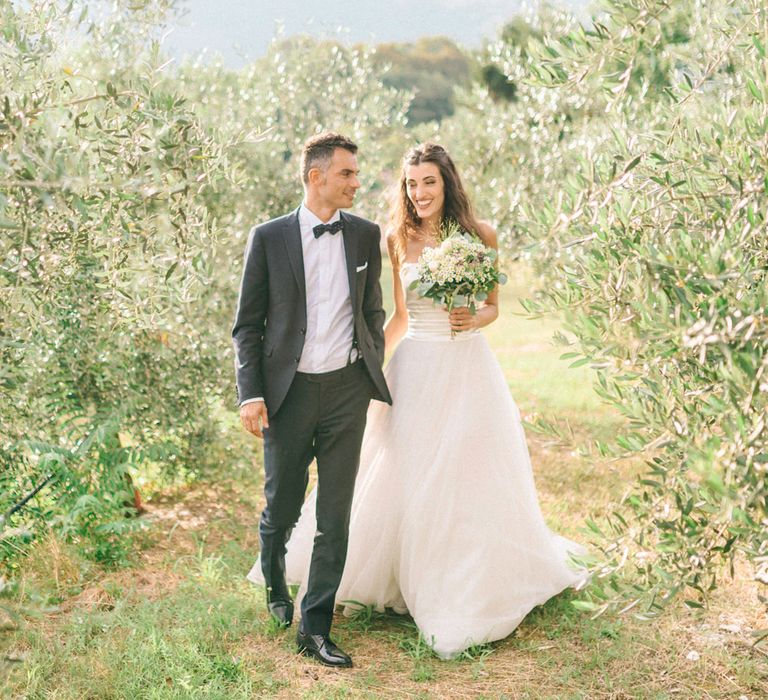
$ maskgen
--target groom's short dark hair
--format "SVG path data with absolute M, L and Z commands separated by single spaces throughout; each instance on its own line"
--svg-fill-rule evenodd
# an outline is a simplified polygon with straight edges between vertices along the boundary
M 308 183 L 308 172 L 315 167 L 322 169 L 327 168 L 336 148 L 342 148 L 355 155 L 358 149 L 357 145 L 347 137 L 335 132 L 324 132 L 310 137 L 304 144 L 301 155 L 301 176 L 304 183 Z

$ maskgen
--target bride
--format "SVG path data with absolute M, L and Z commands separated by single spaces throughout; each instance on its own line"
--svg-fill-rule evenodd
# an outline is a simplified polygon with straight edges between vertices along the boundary
M 548 530 L 539 506 L 519 412 L 509 393 L 503 373 L 479 329 L 498 317 L 498 291 L 492 292 L 473 316 L 465 307 L 448 312 L 410 289 L 422 250 L 439 243 L 441 225 L 450 220 L 477 234 L 487 247 L 498 247 L 493 227 L 476 219 L 452 159 L 442 146 L 427 142 L 406 153 L 388 244 L 394 278 L 395 311 L 385 328 L 387 352 L 397 345 L 385 372 L 393 397 L 393 406 L 375 402 L 370 406 L 353 501 L 348 552 L 344 573 L 336 600 L 352 610 L 358 603 L 409 614 L 437 654 L 447 659 L 476 644 L 501 639 L 510 634 L 532 608 L 585 579 L 585 573 L 568 564 L 569 552 L 580 553 L 582 548 Z M 313 490 L 287 545 L 286 570 L 290 582 L 305 584 L 316 527 Z M 248 576 L 253 582 L 263 582 L 258 561 Z

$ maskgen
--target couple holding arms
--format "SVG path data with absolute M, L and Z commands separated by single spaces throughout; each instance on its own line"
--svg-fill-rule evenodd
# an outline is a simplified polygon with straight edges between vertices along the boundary
M 283 626 L 292 625 L 294 605 L 287 583 L 300 583 L 301 614 L 297 634 L 298 651 L 332 667 L 351 667 L 352 658 L 332 642 L 330 631 L 336 601 L 352 609 L 362 604 L 410 614 L 430 646 L 446 659 L 473 645 L 508 636 L 532 608 L 586 577 L 569 563 L 569 552 L 580 553 L 581 547 L 549 531 L 540 510 L 519 413 L 508 391 L 503 373 L 479 329 L 498 317 L 498 291 L 491 292 L 473 315 L 466 307 L 449 311 L 411 290 L 422 250 L 439 245 L 445 224 L 454 223 L 496 249 L 496 233 L 490 225 L 476 218 L 454 163 L 442 146 L 426 142 L 407 151 L 386 242 L 392 265 L 395 312 L 385 325 L 381 288 L 380 227 L 348 212 L 359 186 L 356 144 L 340 134 L 326 132 L 307 139 L 300 158 L 305 198 L 297 210 L 253 228 L 248 238 L 233 334 L 240 417 L 245 429 L 263 439 L 266 505 L 259 526 L 261 552 L 248 579 L 265 585 L 269 612 Z M 308 467 L 316 459 L 318 485 L 307 497 Z M 384 356 L 397 345 L 384 372 Z

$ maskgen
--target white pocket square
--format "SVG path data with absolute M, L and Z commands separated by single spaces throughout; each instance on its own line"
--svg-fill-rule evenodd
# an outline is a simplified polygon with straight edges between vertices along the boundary
M 367 260 L 363 265 L 356 267 L 356 272 L 360 272 L 366 269 L 368 265 L 368 264 Z

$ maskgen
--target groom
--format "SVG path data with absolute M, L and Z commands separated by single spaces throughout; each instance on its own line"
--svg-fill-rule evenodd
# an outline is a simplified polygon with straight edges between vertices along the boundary
M 308 481 L 308 466 L 316 458 L 318 475 L 317 528 L 297 638 L 298 650 L 330 666 L 349 667 L 353 661 L 329 639 L 335 598 L 346 558 L 351 503 L 369 401 L 373 398 L 392 403 L 381 368 L 384 356 L 383 313 L 380 281 L 380 229 L 375 223 L 339 210 L 350 207 L 359 186 L 355 143 L 340 134 L 326 132 L 307 139 L 300 158 L 305 200 L 296 211 L 254 227 L 248 240 L 233 334 L 241 420 L 245 429 L 264 440 L 265 488 L 266 505 L 260 521 L 261 561 L 270 613 L 281 625 L 290 626 L 294 607 L 285 579 L 286 541 L 299 516 Z

